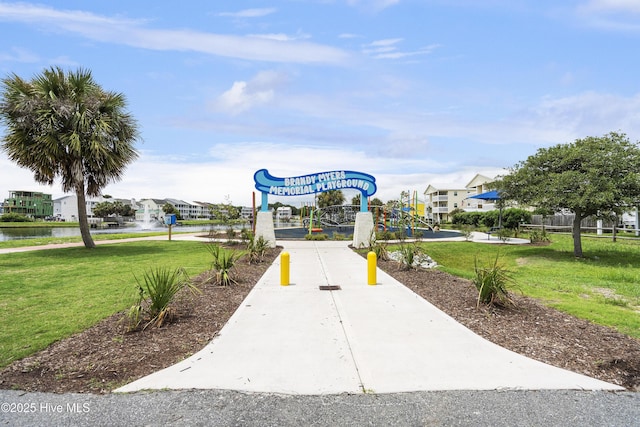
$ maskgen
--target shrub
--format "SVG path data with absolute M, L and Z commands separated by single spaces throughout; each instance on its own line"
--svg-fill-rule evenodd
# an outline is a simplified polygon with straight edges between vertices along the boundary
M 395 233 L 392 232 L 388 230 L 384 230 L 376 233 L 376 240 L 394 240 L 395 238 Z
M 463 225 L 460 229 L 462 234 L 465 239 L 465 241 L 471 241 L 473 229 L 473 227 L 468 225 Z
M 468 225 L 476 227 L 482 225 L 490 228 L 497 227 L 500 223 L 500 212 L 496 210 L 484 212 L 458 212 L 452 216 L 452 223 L 456 225 Z M 514 229 L 518 228 L 521 223 L 531 223 L 531 213 L 525 210 L 517 208 L 509 208 L 503 210 L 501 224 L 502 228 Z
M 3 222 L 32 222 L 35 221 L 31 218 L 21 214 L 13 213 L 7 213 L 0 216 L 0 221 Z
M 213 243 L 206 245 L 207 249 L 211 254 L 213 258 L 212 265 L 212 269 L 215 273 L 215 284 L 221 286 L 229 286 L 236 282 L 233 277 L 233 271 L 236 263 L 244 254 L 243 252 L 232 250 L 226 250 L 217 244 Z
M 499 223 L 499 211 L 495 210 L 494 211 L 482 212 L 482 215 L 480 219 L 480 223 L 485 226 L 489 228 L 493 227 L 497 227 Z
M 387 243 L 383 243 L 378 241 L 369 241 L 369 251 L 375 252 L 376 259 L 381 260 L 385 260 L 385 261 L 390 259 L 388 250 L 387 249 Z
M 251 234 L 248 241 L 247 246 L 247 251 L 249 258 L 249 263 L 259 263 L 264 260 L 264 256 L 266 252 L 269 247 L 268 242 L 263 236 L 259 236 L 257 239 Z
M 233 241 L 237 236 L 237 232 L 230 226 L 226 229 L 225 235 L 226 233 L 227 241 L 229 242 Z
M 503 211 L 502 220 L 502 226 L 506 228 L 513 229 L 518 229 L 521 223 L 530 223 L 532 218 L 531 213 L 523 209 L 515 208 L 510 208 Z
M 531 243 L 545 243 L 550 242 L 550 239 L 547 234 L 545 230 L 533 230 L 529 232 L 529 238 Z
M 305 235 L 305 239 L 308 240 L 315 241 L 319 241 L 328 240 L 328 235 L 325 233 L 309 233 Z
M 483 216 L 483 212 L 460 212 L 452 216 L 452 223 L 462 225 L 470 225 L 475 227 L 479 226 L 482 220 Z
M 166 267 L 159 267 L 145 272 L 141 282 L 137 277 L 135 278 L 138 288 L 138 301 L 129 309 L 129 330 L 136 329 L 144 320 L 146 322 L 142 329 L 146 329 L 150 324 L 158 327 L 162 326 L 173 317 L 173 312 L 170 306 L 178 292 L 185 288 L 189 289 L 192 293 L 199 292 L 198 288 L 192 284 L 184 269 L 180 268 L 173 270 Z
M 248 229 L 245 227 L 243 227 L 240 232 L 240 236 L 242 244 L 248 244 L 254 237 L 252 230 Z
M 502 228 L 497 231 L 497 235 L 499 239 L 503 242 L 507 242 L 512 235 L 512 231 L 510 229 L 504 228 Z
M 507 285 L 515 283 L 511 276 L 511 272 L 505 267 L 499 263 L 499 253 L 493 264 L 486 267 L 479 267 L 477 257 L 474 262 L 474 270 L 475 276 L 472 281 L 478 291 L 477 307 L 481 303 L 506 307 L 515 305 L 513 301 L 510 297 L 507 289 Z
M 422 252 L 421 248 L 415 244 L 402 244 L 399 248 L 400 257 L 399 261 L 401 268 L 406 269 L 412 269 L 416 261 L 420 259 Z

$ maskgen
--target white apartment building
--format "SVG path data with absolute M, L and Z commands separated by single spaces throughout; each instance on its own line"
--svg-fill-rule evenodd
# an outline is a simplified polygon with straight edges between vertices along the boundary
M 425 217 L 433 223 L 447 222 L 451 220 L 451 213 L 456 209 L 462 209 L 465 211 L 483 211 L 496 209 L 494 204 L 486 201 L 474 199 L 468 199 L 468 197 L 488 191 L 487 185 L 495 180 L 477 173 L 465 187 L 456 187 L 438 188 L 430 184 L 424 192 L 425 198 Z
M 484 193 L 490 191 L 488 184 L 491 184 L 496 178 L 490 178 L 480 174 L 476 174 L 470 182 L 465 186 L 469 193 L 467 197 Z M 466 199 L 464 205 L 463 209 L 468 212 L 473 212 L 477 211 L 481 212 L 494 210 L 497 209 L 494 202 L 480 199 Z
M 78 222 L 78 215 L 77 196 L 74 194 L 70 194 L 53 200 L 53 215 L 55 218 L 69 222 Z M 94 218 L 93 209 L 96 204 L 104 202 L 112 202 L 119 201 L 126 205 L 130 205 L 135 209 L 137 209 L 137 205 L 135 200 L 107 198 L 100 196 L 98 197 L 86 197 L 85 204 L 85 208 L 88 218 L 90 219 Z

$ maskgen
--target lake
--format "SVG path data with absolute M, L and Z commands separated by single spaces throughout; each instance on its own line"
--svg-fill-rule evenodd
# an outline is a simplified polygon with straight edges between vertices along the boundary
M 0 241 L 44 238 L 47 237 L 71 237 L 80 236 L 80 232 L 79 227 L 25 227 L 23 228 L 0 228 Z M 140 226 L 134 226 L 132 227 L 127 227 L 103 229 L 91 229 L 91 234 L 111 234 L 145 232 L 166 230 L 168 233 L 168 229 L 163 227 L 156 227 L 149 229 L 144 229 Z M 181 232 L 192 232 L 209 231 L 212 226 L 209 224 L 203 225 L 175 226 L 172 231 Z M 214 226 L 217 228 L 222 227 Z

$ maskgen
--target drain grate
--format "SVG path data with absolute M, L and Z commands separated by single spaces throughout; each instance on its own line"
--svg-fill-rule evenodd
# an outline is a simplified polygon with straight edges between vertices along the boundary
M 319 288 L 321 290 L 327 290 L 331 291 L 336 290 L 341 290 L 341 287 L 338 285 L 320 285 Z

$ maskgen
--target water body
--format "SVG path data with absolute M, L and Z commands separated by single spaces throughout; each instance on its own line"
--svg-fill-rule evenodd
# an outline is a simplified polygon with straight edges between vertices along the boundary
M 304 239 L 309 230 L 305 227 L 289 227 L 291 228 L 275 229 L 275 233 L 276 239 Z M 334 234 L 341 234 L 343 238 L 347 238 L 354 233 L 354 226 L 324 226 L 316 233 L 325 234 L 330 238 L 334 238 Z M 435 232 L 429 229 L 416 229 L 416 231 L 420 231 L 422 239 L 437 239 L 457 237 L 463 236 L 457 231 L 442 230 L 438 232 Z M 393 229 L 389 231 L 396 231 Z
M 32 239 L 51 237 L 73 237 L 80 236 L 80 232 L 79 227 L 25 227 L 23 228 L 0 228 L 0 241 Z M 104 229 L 91 229 L 91 235 L 104 234 L 113 234 L 158 231 L 169 230 L 164 227 L 155 227 L 145 228 L 138 225 L 131 227 L 127 227 Z M 172 231 L 181 232 L 192 232 L 209 231 L 212 226 L 209 224 L 205 225 L 183 226 L 175 226 Z

